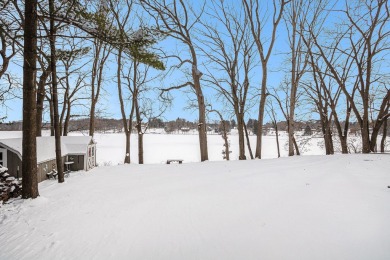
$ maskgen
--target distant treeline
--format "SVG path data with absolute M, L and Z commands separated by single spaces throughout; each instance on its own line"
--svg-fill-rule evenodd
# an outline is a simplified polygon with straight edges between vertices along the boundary
M 176 131 L 182 131 L 184 132 L 198 129 L 198 121 L 192 122 L 182 118 L 178 118 L 175 120 L 165 121 L 160 118 L 152 118 L 149 122 L 144 124 L 143 127 L 147 127 L 149 129 L 163 129 L 168 133 L 173 133 Z M 121 119 L 103 118 L 96 118 L 96 131 L 101 132 L 112 132 L 119 133 L 123 131 L 123 124 Z M 69 126 L 70 133 L 71 132 L 89 131 L 89 121 L 88 117 L 83 119 L 71 120 Z M 321 122 L 318 120 L 308 120 L 310 121 L 295 122 L 296 129 L 304 131 L 308 127 L 314 131 L 321 132 Z M 0 131 L 22 131 L 22 121 L 13 121 L 15 122 L 0 123 Z M 219 133 L 223 130 L 222 123 L 219 121 L 207 122 L 207 127 L 208 131 L 214 131 L 215 133 Z M 258 121 L 255 119 L 249 119 L 246 123 L 247 129 L 252 133 L 257 133 Z M 229 132 L 233 129 L 237 127 L 235 120 L 225 120 L 223 122 L 227 131 Z M 277 122 L 278 131 L 287 131 L 287 127 L 288 125 L 286 121 Z M 266 123 L 264 126 L 264 134 L 266 134 L 274 129 L 274 125 L 271 123 Z M 350 131 L 353 133 L 359 132 L 359 127 L 357 123 L 350 123 Z M 51 130 L 51 125 L 47 123 L 43 123 L 43 129 L 47 130 Z M 390 136 L 390 129 L 387 129 L 387 135 Z

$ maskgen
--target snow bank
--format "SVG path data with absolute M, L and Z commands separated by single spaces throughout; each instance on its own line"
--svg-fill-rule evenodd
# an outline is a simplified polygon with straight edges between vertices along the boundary
M 87 173 L 75 173 L 62 184 L 58 184 L 54 181 L 45 181 L 40 184 L 40 196 L 37 200 L 18 201 L 0 207 L 0 259 L 311 259 L 390 259 L 390 198 L 389 155 L 338 155 L 333 156 L 311 156 L 270 160 L 238 161 L 164 165 L 125 165 L 96 168 Z

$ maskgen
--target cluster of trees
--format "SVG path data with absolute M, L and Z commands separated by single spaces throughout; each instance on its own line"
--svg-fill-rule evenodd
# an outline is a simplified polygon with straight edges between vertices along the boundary
M 58 0 L 5 0 L 0 2 L 0 102 L 5 102 L 18 82 L 12 73 L 11 62 L 18 64 L 18 57 L 22 57 L 23 77 L 23 198 L 38 196 L 36 177 L 36 136 L 41 135 L 43 113 L 47 108 L 50 112 L 50 119 L 55 137 L 59 182 L 63 182 L 60 136 L 68 134 L 70 119 L 78 117 L 81 110 L 87 111 L 89 122 L 89 134 L 93 137 L 96 126 L 96 117 L 100 112 L 98 107 L 108 76 L 116 84 L 122 124 L 126 137 L 125 163 L 130 163 L 130 137 L 133 127 L 137 129 L 139 163 L 143 163 L 143 144 L 144 124 L 162 115 L 172 98 L 172 91 L 182 90 L 189 95 L 189 105 L 198 111 L 199 149 L 202 161 L 208 160 L 206 119 L 209 114 L 216 114 L 222 123 L 220 129 L 226 129 L 232 117 L 236 123 L 239 139 L 239 159 L 246 159 L 245 141 L 251 158 L 262 158 L 262 135 L 266 116 L 277 129 L 278 121 L 287 121 L 289 155 L 299 154 L 294 135 L 298 113 L 304 111 L 320 119 L 327 154 L 334 154 L 334 135 L 331 130 L 335 127 L 343 153 L 348 153 L 347 141 L 350 122 L 357 122 L 360 127 L 363 153 L 375 152 L 380 131 L 387 132 L 387 122 L 389 117 L 390 97 L 387 56 L 390 50 L 389 5 L 387 0 L 322 1 L 318 0 L 221 0 L 199 1 L 173 0 Z M 157 81 L 163 82 L 174 75 L 178 78 L 176 82 L 165 83 L 158 90 L 162 104 L 158 108 L 150 93 L 155 90 L 150 86 Z M 212 88 L 216 100 L 224 105 L 218 109 L 213 108 L 205 95 Z M 254 155 L 248 140 L 248 127 L 258 134 Z M 245 122 L 251 110 L 258 114 L 257 119 Z M 283 78 L 274 86 L 275 69 Z M 381 146 L 383 152 L 386 135 L 382 135 Z M 274 53 L 282 45 L 283 53 Z M 153 125 L 162 123 L 155 120 Z
M 86 105 L 79 100 L 88 99 L 89 123 L 90 136 L 94 135 L 96 110 L 103 82 L 105 65 L 110 55 L 116 54 L 118 67 L 118 77 L 127 79 L 127 83 L 118 82 L 118 88 L 127 87 L 132 94 L 132 113 L 139 123 L 143 112 L 139 110 L 142 105 L 139 98 L 144 88 L 140 88 L 146 82 L 145 71 L 152 67 L 158 69 L 164 69 L 164 65 L 156 54 L 150 51 L 150 47 L 156 42 L 159 36 L 141 25 L 134 31 L 126 20 L 131 16 L 133 1 L 56 1 L 52 0 L 44 1 L 7 1 L 1 1 L 0 8 L 1 65 L 0 74 L 2 86 L 1 92 L 3 96 L 11 90 L 15 85 L 10 68 L 10 61 L 19 55 L 22 59 L 23 67 L 23 176 L 23 198 L 38 197 L 36 166 L 36 137 L 41 135 L 44 106 L 49 106 L 52 127 L 56 142 L 56 152 L 58 176 L 58 182 L 64 182 L 63 167 L 61 160 L 61 149 L 60 136 L 68 134 L 70 118 L 75 116 L 71 109 L 78 105 Z M 92 55 L 92 65 L 87 71 L 83 71 L 84 65 L 90 61 L 84 58 L 88 55 Z M 126 70 L 122 69 L 127 61 L 131 61 L 129 66 Z M 139 63 L 146 64 L 141 69 Z M 5 90 L 3 83 L 7 82 Z M 126 119 L 123 124 L 128 124 Z

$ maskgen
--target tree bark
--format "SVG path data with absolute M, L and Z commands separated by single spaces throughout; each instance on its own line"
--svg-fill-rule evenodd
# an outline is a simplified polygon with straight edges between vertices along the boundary
M 256 146 L 255 158 L 261 159 L 262 151 L 262 141 L 263 125 L 265 108 L 267 92 L 266 86 L 267 88 L 267 74 L 268 74 L 267 70 L 267 66 L 265 63 L 264 65 L 262 65 L 263 70 L 262 68 L 263 76 L 262 74 L 261 94 L 260 102 L 259 106 L 258 123 L 257 141 Z
M 36 73 L 37 51 L 37 1 L 33 0 L 25 0 L 25 23 L 24 28 L 23 79 L 23 130 L 22 149 L 23 153 L 22 168 L 22 198 L 25 199 L 39 197 L 37 176 L 36 131 Z
M 208 159 L 207 137 L 206 115 L 206 110 L 204 98 L 200 83 L 200 77 L 198 74 L 197 70 L 197 66 L 195 65 L 192 70 L 192 76 L 194 80 L 194 86 L 197 98 L 198 106 L 199 120 L 198 129 L 199 135 L 200 151 L 201 161 L 207 161 Z
M 135 103 L 135 109 L 137 125 L 138 139 L 138 162 L 139 164 L 143 164 L 144 163 L 144 159 L 143 142 L 143 138 L 144 134 L 142 130 L 142 121 L 140 112 L 139 107 L 138 101 L 136 98 Z
M 299 157 L 300 153 L 299 148 L 296 141 L 295 137 L 293 137 L 293 143 L 296 151 L 296 155 L 298 155 Z
M 266 37 L 263 37 L 262 33 L 264 28 L 262 28 L 264 25 L 261 20 L 259 12 L 259 4 L 257 1 L 255 6 L 252 1 L 243 0 L 246 15 L 248 19 L 253 37 L 254 42 L 255 42 L 260 56 L 261 62 L 262 71 L 261 94 L 260 102 L 259 106 L 257 139 L 255 157 L 261 159 L 262 150 L 262 138 L 264 115 L 266 101 L 267 87 L 268 66 L 268 62 L 274 46 L 276 38 L 276 32 L 284 11 L 285 6 L 291 1 L 284 0 L 278 1 L 280 5 L 278 10 L 276 6 L 276 1 L 273 1 L 274 5 L 274 9 L 272 25 L 272 34 L 270 38 Z M 261 41 L 265 38 L 269 41 L 268 50 L 264 50 L 264 42 Z
M 370 153 L 370 142 L 369 123 L 369 114 L 368 110 L 369 106 L 369 100 L 368 93 L 364 93 L 363 96 L 363 109 L 362 124 L 361 128 L 362 140 L 362 153 Z
M 228 162 L 230 159 L 230 152 L 228 139 L 227 132 L 226 128 L 225 123 L 223 120 L 222 116 L 221 115 L 221 120 L 223 128 L 223 130 L 222 137 L 224 141 L 225 153 L 225 157 Z
M 126 139 L 125 150 L 125 157 L 124 162 L 125 164 L 129 164 L 131 163 L 130 154 L 131 150 L 130 149 L 131 138 L 132 126 L 132 121 L 134 110 L 134 97 L 133 95 L 133 99 L 131 111 L 129 119 L 127 120 L 125 111 L 125 107 L 123 99 L 122 90 L 121 72 L 122 66 L 122 50 L 121 47 L 118 51 L 117 62 L 117 80 L 118 96 L 119 100 L 123 126 L 125 134 Z
M 249 149 L 250 158 L 253 159 L 254 159 L 253 153 L 251 147 L 250 141 L 249 138 L 249 134 L 247 130 L 247 127 L 244 121 L 244 126 L 245 134 L 247 143 L 248 151 Z
M 238 136 L 239 138 L 239 160 L 246 160 L 245 149 L 244 125 L 244 121 L 243 117 L 241 113 L 236 113 L 237 117 Z
M 385 151 L 386 141 L 387 133 L 387 129 L 388 121 L 387 118 L 383 124 L 383 129 L 381 141 L 381 153 L 384 153 Z
M 50 136 L 55 136 L 54 118 L 54 109 L 53 100 L 51 99 L 47 100 L 49 101 L 50 119 Z
M 57 166 L 58 178 L 58 183 L 64 183 L 64 176 L 62 159 L 61 146 L 61 134 L 59 118 L 58 105 L 57 79 L 56 68 L 56 50 L 55 46 L 56 38 L 56 31 L 54 23 L 54 0 L 49 0 L 50 24 L 50 46 L 51 54 L 50 63 L 52 79 L 52 91 L 53 97 L 52 95 L 54 114 L 54 119 L 55 139 L 56 161 Z
M 382 101 L 378 114 L 377 119 L 374 124 L 374 126 L 372 132 L 370 144 L 370 149 L 373 153 L 374 152 L 376 147 L 378 135 L 383 123 L 387 122 L 387 118 L 389 118 L 385 115 L 388 114 L 390 107 L 390 90 L 388 90 L 386 95 Z
M 50 74 L 47 70 L 43 68 L 44 70 L 41 75 L 38 84 L 37 99 L 36 104 L 37 102 L 37 111 L 36 122 L 37 132 L 37 136 L 42 136 L 42 129 L 43 109 L 43 105 L 45 98 L 45 86 L 48 78 Z
M 95 52 L 92 70 L 91 81 L 91 104 L 90 113 L 89 132 L 89 136 L 94 136 L 95 128 L 95 119 L 96 107 L 100 93 L 102 85 L 103 78 L 103 71 L 104 65 L 109 55 L 109 51 L 106 46 L 103 42 L 99 40 L 95 40 L 94 44 L 95 48 Z M 99 55 L 102 53 L 102 56 Z
M 280 150 L 279 139 L 278 137 L 279 135 L 277 123 L 275 122 L 274 124 L 276 136 L 276 140 L 277 148 L 278 158 L 280 158 Z
M 69 125 L 71 114 L 71 102 L 68 98 L 67 103 L 68 103 L 67 106 L 67 110 L 64 124 L 63 133 L 64 136 L 67 136 L 69 131 Z

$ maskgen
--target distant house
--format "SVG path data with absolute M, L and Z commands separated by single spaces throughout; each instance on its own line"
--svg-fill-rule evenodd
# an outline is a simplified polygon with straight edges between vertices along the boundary
M 188 127 L 182 127 L 179 129 L 183 132 L 189 132 L 190 130 L 190 128 Z
M 84 170 L 88 171 L 96 165 L 96 144 L 90 136 L 63 136 L 61 139 L 62 161 L 66 170 L 68 166 L 70 171 Z M 10 139 L 0 139 L 0 164 L 8 168 L 8 172 L 11 176 L 18 177 L 22 177 L 22 138 L 12 138 Z M 49 137 L 37 137 L 37 150 L 38 182 L 40 182 L 47 179 L 47 173 L 57 168 L 56 166 L 55 143 L 55 138 L 51 136 Z

